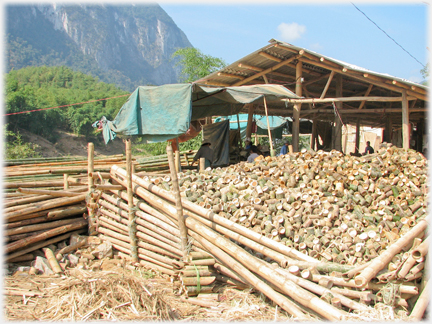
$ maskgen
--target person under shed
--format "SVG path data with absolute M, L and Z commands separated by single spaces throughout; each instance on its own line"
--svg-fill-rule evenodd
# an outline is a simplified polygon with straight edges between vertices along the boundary
M 251 154 L 248 156 L 247 161 L 249 163 L 255 162 L 254 161 L 259 155 L 259 151 L 257 147 L 258 146 L 252 145 L 250 150 Z
M 211 143 L 207 141 L 204 141 L 201 145 L 200 149 L 198 151 L 193 159 L 192 165 L 202 157 L 206 158 L 205 159 L 205 168 L 210 167 L 212 166 L 213 162 L 214 153 L 212 148 L 210 147 Z M 198 170 L 199 168 L 199 163 L 198 165 Z
M 279 155 L 284 155 L 288 153 L 288 142 L 285 142 L 283 146 L 281 148 Z
M 365 151 L 363 155 L 370 154 L 374 153 L 374 149 L 371 147 L 370 142 L 371 141 L 367 141 L 366 144 L 366 146 Z

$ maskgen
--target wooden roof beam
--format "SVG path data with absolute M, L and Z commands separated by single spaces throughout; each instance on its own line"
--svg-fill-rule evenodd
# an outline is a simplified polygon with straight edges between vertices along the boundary
M 261 72 L 265 69 L 249 65 L 243 63 L 239 63 L 238 66 L 238 67 L 248 69 L 259 72 Z M 266 74 L 272 74 L 272 75 L 284 77 L 288 79 L 295 80 L 295 76 L 293 76 L 286 74 L 273 71 Z
M 229 73 L 221 72 L 220 72 L 216 75 L 221 76 L 222 76 L 234 78 L 242 80 L 246 78 L 245 77 Z
M 323 99 L 324 98 L 329 87 L 335 73 L 335 71 L 331 71 L 331 72 L 326 84 L 320 97 L 320 99 Z
M 328 98 L 323 98 L 317 99 L 313 98 L 309 99 L 297 99 L 291 98 L 285 99 L 281 99 L 282 101 L 286 101 L 292 103 L 313 103 L 336 102 L 344 102 L 361 101 L 365 101 L 388 102 L 394 102 L 403 101 L 402 97 L 379 97 L 376 96 L 372 97 L 350 97 Z M 408 100 L 413 100 L 416 98 L 414 97 L 408 97 Z
M 306 63 L 313 64 L 317 65 L 326 69 L 333 70 L 336 72 L 344 72 L 348 76 L 368 83 L 373 84 L 379 87 L 386 88 L 384 89 L 395 91 L 399 93 L 402 93 L 404 89 L 397 86 L 386 84 L 383 79 L 380 81 L 369 78 L 366 81 L 363 73 L 350 70 L 346 67 L 342 67 L 336 68 L 327 64 L 310 60 L 304 57 L 301 57 L 300 60 Z M 417 98 L 422 100 L 427 101 L 427 96 L 421 94 L 417 92 L 407 90 L 407 94 L 411 96 L 417 97 Z
M 364 96 L 366 97 L 369 96 L 370 93 L 372 89 L 373 85 L 374 84 L 370 84 Z M 359 110 L 363 108 L 365 105 L 366 101 L 362 101 L 359 106 L 358 108 Z
M 257 73 L 245 79 L 235 83 L 233 86 L 237 86 L 242 85 L 261 76 L 273 71 L 276 70 L 282 66 L 287 64 L 301 57 L 301 55 L 296 55 L 284 61 L 279 62 L 279 63 L 267 69 Z

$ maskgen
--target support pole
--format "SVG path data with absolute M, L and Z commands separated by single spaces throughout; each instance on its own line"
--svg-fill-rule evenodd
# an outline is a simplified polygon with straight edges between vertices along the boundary
M 392 136 L 392 124 L 391 115 L 389 114 L 387 114 L 385 120 L 385 125 L 383 133 L 383 142 L 391 143 L 392 141 L 391 134 Z
M 293 116 L 292 139 L 292 143 L 294 152 L 298 152 L 299 150 L 299 134 L 300 130 L 299 127 L 300 117 L 301 103 L 295 103 L 293 109 Z M 295 94 L 299 96 L 302 96 L 302 86 L 301 82 L 302 76 L 302 62 L 298 61 L 296 65 L 296 81 Z
M 316 150 L 315 147 L 316 147 L 317 129 L 317 122 L 316 120 L 312 120 L 312 129 L 311 142 L 310 146 L 312 150 Z
M 240 144 L 242 143 L 241 136 L 241 131 L 240 127 L 239 114 L 237 114 L 237 123 L 238 127 L 239 141 L 239 149 L 242 145 Z
M 403 145 L 403 149 L 408 150 L 410 146 L 410 134 L 409 119 L 408 102 L 406 90 L 402 90 L 402 115 Z
M 268 110 L 265 95 L 264 97 L 264 104 L 266 116 L 267 122 L 268 132 L 270 148 L 270 154 L 273 158 L 275 155 L 275 154 L 273 146 L 272 136 L 270 128 L 268 113 Z
M 89 202 L 87 205 L 88 215 L 88 229 L 89 235 L 96 235 L 97 233 L 96 228 L 96 224 L 94 208 L 89 206 L 95 206 L 95 201 L 91 194 L 94 190 L 95 189 L 94 180 L 92 176 L 90 176 L 94 171 L 94 144 L 90 142 L 88 144 L 88 193 L 90 197 Z
M 332 140 L 333 144 L 332 148 L 338 151 L 342 152 L 342 122 L 339 115 L 336 115 L 334 121 L 333 136 Z M 339 74 L 336 77 L 336 97 L 342 97 L 342 76 L 343 75 Z M 340 111 L 342 107 L 342 103 L 340 102 L 336 102 L 335 104 L 338 110 L 339 111 Z
M 125 140 L 126 161 L 127 183 L 128 207 L 128 222 L 130 243 L 131 253 L 131 257 L 133 262 L 138 262 L 138 260 L 136 230 L 135 215 L 133 201 L 132 178 L 132 159 L 131 146 L 131 142 L 130 138 Z
M 180 193 L 178 180 L 177 173 L 175 169 L 174 160 L 172 148 L 169 144 L 166 149 L 167 153 L 172 183 L 172 189 L 175 197 L 175 201 L 178 224 L 180 232 L 181 246 L 181 250 L 183 254 L 183 261 L 187 261 L 188 256 L 187 245 L 187 229 L 185 224 L 185 220 L 183 214 L 183 210 Z
M 359 154 L 360 138 L 360 118 L 357 118 L 356 124 L 356 128 L 355 143 L 355 153 Z
M 248 106 L 248 119 L 246 131 L 246 138 L 250 138 L 251 140 L 252 128 L 253 115 L 254 109 L 255 107 L 251 104 L 247 104 Z

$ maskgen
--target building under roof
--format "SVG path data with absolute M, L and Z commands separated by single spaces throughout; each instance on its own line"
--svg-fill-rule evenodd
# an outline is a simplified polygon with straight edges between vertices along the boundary
M 288 43 L 272 39 L 269 44 L 218 71 L 209 75 L 193 83 L 221 87 L 261 84 L 277 84 L 282 85 L 303 99 L 288 99 L 268 105 L 268 115 L 293 117 L 293 150 L 298 151 L 299 118 L 311 119 L 316 127 L 313 133 L 322 135 L 322 125 L 331 124 L 331 148 L 342 151 L 341 139 L 342 125 L 347 124 L 384 128 L 383 141 L 392 142 L 392 134 L 396 131 L 402 131 L 403 148 L 410 148 L 410 140 L 414 135 L 413 130 L 416 130 L 416 145 L 411 143 L 411 147 L 421 150 L 427 115 L 428 87 L 420 84 L 386 74 L 374 72 Z M 242 113 L 265 115 L 264 104 L 244 105 Z M 319 129 L 321 124 L 321 134 Z

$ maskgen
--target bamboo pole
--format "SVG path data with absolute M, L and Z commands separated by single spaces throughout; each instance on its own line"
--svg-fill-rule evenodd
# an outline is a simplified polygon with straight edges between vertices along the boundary
M 54 252 L 49 248 L 43 248 L 44 253 L 52 270 L 56 273 L 62 273 L 63 271 L 60 266 L 55 256 L 54 257 Z
M 5 233 L 8 236 L 24 233 L 29 233 L 42 230 L 49 229 L 65 225 L 74 223 L 78 219 L 67 219 L 65 220 L 61 220 L 49 222 L 47 222 L 40 224 L 30 225 L 18 227 L 6 230 Z
M 77 188 L 65 190 L 48 190 L 38 189 L 22 188 L 18 188 L 17 191 L 23 193 L 27 194 L 31 194 L 50 195 L 56 197 L 73 197 L 78 195 L 82 192 L 86 191 L 85 188 Z
M 91 141 L 88 144 L 88 159 L 87 174 L 88 190 L 88 194 L 91 194 L 94 190 L 95 189 L 93 176 L 92 178 L 90 175 L 93 171 L 94 173 L 94 145 Z M 95 217 L 94 210 L 93 208 L 88 208 L 88 225 L 89 235 L 95 235 L 96 231 L 96 221 Z M 95 201 L 93 197 L 90 197 L 89 202 L 91 204 L 95 204 Z
M 190 235 L 197 240 L 209 251 L 219 259 L 224 260 L 224 263 L 228 264 L 233 270 L 247 280 L 248 283 L 256 289 L 260 291 L 269 298 L 277 303 L 282 308 L 290 314 L 301 320 L 306 320 L 307 318 L 301 309 L 295 304 L 283 295 L 276 292 L 268 285 L 261 280 L 249 270 L 242 265 L 236 258 L 232 257 L 214 244 L 194 232 L 190 232 Z
M 430 281 L 428 281 L 428 282 L 422 291 L 416 303 L 409 316 L 409 320 L 419 321 L 423 319 L 423 316 L 430 303 Z
M 151 251 L 170 257 L 174 258 L 178 258 L 182 256 L 182 254 L 180 250 L 166 244 L 161 244 L 161 242 L 157 242 L 154 240 L 150 241 L 155 244 L 152 244 L 148 242 L 143 242 L 138 239 L 138 246 Z M 129 241 L 127 233 L 121 234 L 110 229 L 103 227 L 99 227 L 99 232 L 106 235 L 120 240 L 129 244 Z M 137 237 L 144 239 L 143 235 L 137 235 Z M 136 234 L 141 234 L 140 232 Z
M 86 231 L 86 229 L 83 229 L 75 231 L 69 232 L 65 234 L 51 238 L 51 239 L 33 244 L 30 246 L 7 255 L 5 255 L 5 260 L 8 261 L 12 260 L 20 256 L 39 249 L 50 245 L 67 239 L 74 234 L 77 233 L 77 234 L 82 233 Z
M 358 288 L 364 287 L 374 276 L 390 262 L 394 255 L 398 253 L 406 246 L 416 237 L 422 232 L 425 231 L 428 225 L 428 221 L 429 217 L 425 217 L 427 218 L 421 220 L 413 227 L 403 236 L 399 238 L 396 242 L 389 246 L 384 252 L 374 259 L 372 260 L 371 264 L 360 273 L 354 280 Z
M 131 249 L 131 254 L 132 262 L 138 262 L 137 247 L 137 243 L 136 226 L 134 209 L 133 202 L 132 179 L 132 162 L 131 141 L 129 137 L 125 141 L 127 176 L 127 184 L 126 189 L 127 187 L 128 201 L 128 221 L 129 233 Z
M 10 221 L 12 219 L 16 216 L 21 216 L 49 209 L 56 207 L 68 205 L 80 202 L 85 200 L 85 195 L 81 193 L 81 195 L 74 197 L 61 198 L 53 199 L 47 202 L 39 204 L 35 204 L 29 207 L 24 210 L 14 211 L 16 212 L 5 213 L 4 216 L 6 221 Z
M 276 275 L 276 272 L 267 263 L 259 261 L 257 263 L 258 258 L 252 256 L 247 252 L 219 234 L 195 220 L 187 217 L 186 222 L 187 226 L 195 233 L 200 233 L 200 236 L 190 234 L 202 244 L 201 237 L 204 237 L 216 246 L 237 259 L 245 267 L 263 277 L 268 281 L 279 288 L 285 293 L 300 304 L 313 310 L 328 320 L 342 320 L 346 314 L 307 291 L 291 281 Z
M 296 276 L 285 270 L 276 268 L 276 272 L 280 274 L 289 280 L 297 284 L 308 291 L 312 292 L 321 296 L 329 295 L 333 295 L 335 297 L 339 298 L 342 304 L 347 307 L 351 309 L 358 310 L 370 310 L 367 306 L 354 301 L 347 297 L 335 291 L 332 291 L 329 289 L 313 282 L 309 280 Z M 257 262 L 262 262 L 261 260 Z
M 149 234 L 163 240 L 167 243 L 172 244 L 179 244 L 180 240 L 178 236 L 176 236 L 171 232 L 178 233 L 178 230 L 169 228 L 168 225 L 161 222 L 156 218 L 155 218 L 150 215 L 142 215 L 145 217 L 141 219 L 141 212 L 137 210 L 136 215 L 140 217 L 136 219 L 137 224 L 137 228 L 143 226 L 147 229 L 140 229 L 141 231 L 145 231 L 145 234 Z M 100 199 L 100 204 L 106 208 L 109 208 L 112 212 L 105 210 L 100 210 L 103 214 L 112 218 L 119 222 L 126 223 L 126 219 L 124 218 L 127 213 L 123 210 L 114 210 L 110 204 Z
M 273 146 L 272 134 L 271 133 L 270 127 L 268 114 L 268 110 L 265 96 L 263 96 L 264 105 L 265 109 L 267 123 L 268 137 L 269 135 L 270 153 L 273 158 L 275 156 L 275 152 Z
M 183 260 L 186 261 L 188 256 L 187 245 L 188 240 L 187 237 L 187 230 L 183 214 L 183 210 L 178 181 L 177 173 L 175 167 L 174 159 L 171 145 L 166 146 L 171 176 L 172 186 L 172 190 L 175 197 L 175 203 L 177 214 L 178 226 L 180 231 L 181 249 L 183 253 Z
M 143 231 L 144 233 L 155 237 L 168 244 L 179 244 L 181 239 L 171 234 L 165 230 L 147 221 L 142 220 L 141 218 L 137 218 L 137 230 Z M 128 214 L 124 210 L 115 212 L 116 211 L 109 211 L 103 209 L 99 211 L 104 215 L 111 218 L 116 221 L 121 223 L 127 225 L 127 218 L 123 217 Z M 100 200 L 101 205 L 105 206 L 110 203 L 102 204 L 104 202 Z
M 87 239 L 85 238 L 83 239 L 82 239 L 73 244 L 67 246 L 57 251 L 56 255 L 55 256 L 56 260 L 60 261 L 63 255 L 68 253 L 74 251 L 83 246 L 87 243 Z
M 17 241 L 6 245 L 5 248 L 5 252 L 8 253 L 12 252 L 29 245 L 54 236 L 62 234 L 69 231 L 73 231 L 81 228 L 87 225 L 87 221 L 84 219 L 80 219 L 72 224 L 64 225 L 47 231 L 41 234 L 37 235 Z

